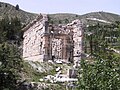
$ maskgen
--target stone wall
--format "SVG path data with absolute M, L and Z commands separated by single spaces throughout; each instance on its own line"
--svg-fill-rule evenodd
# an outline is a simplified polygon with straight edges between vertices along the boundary
M 81 58 L 82 46 L 82 31 L 83 33 L 82 26 L 82 22 L 81 24 L 80 20 L 74 20 L 73 22 L 66 25 L 57 25 L 49 24 L 48 22 L 47 15 L 40 15 L 39 17 L 23 29 L 24 30 L 24 34 L 23 51 L 23 58 L 26 60 L 38 61 L 55 60 L 61 60 L 65 62 L 69 62 L 68 61 L 77 63 L 80 59 Z
M 26 60 L 35 60 L 33 61 L 43 60 L 45 52 L 45 48 L 44 50 L 45 44 L 45 40 L 44 36 L 45 28 L 45 26 L 46 28 L 45 23 L 47 20 L 44 16 L 44 19 L 42 15 L 40 16 L 36 19 L 36 22 L 35 19 L 32 23 L 34 24 L 29 23 L 32 25 L 30 27 L 29 25 L 23 29 L 25 30 L 23 37 L 24 38 L 23 45 L 23 58 Z M 39 19 L 40 18 L 42 19 Z M 27 28 L 28 27 L 30 28 Z

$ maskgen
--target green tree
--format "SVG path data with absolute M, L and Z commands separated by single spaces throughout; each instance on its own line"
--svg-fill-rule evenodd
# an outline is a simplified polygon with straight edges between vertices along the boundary
M 84 60 L 81 61 L 81 66 L 79 72 L 80 76 L 79 74 L 79 85 L 78 90 L 119 90 L 120 88 L 120 63 L 119 65 L 120 61 L 120 57 L 118 57 L 110 53 L 106 56 L 105 55 L 103 60 L 103 56 L 101 57 L 102 56 L 97 56 L 97 58 L 93 61 L 95 62 L 88 62 Z
M 5 3 L 5 7 L 8 7 L 7 3 L 6 5 Z
M 0 43 L 5 42 L 7 39 L 7 30 L 9 30 L 9 24 L 10 22 L 8 17 L 6 17 L 0 21 Z
M 0 43 L 5 42 L 9 40 L 21 41 L 22 39 L 22 34 L 21 27 L 22 25 L 20 21 L 17 17 L 13 19 L 12 17 L 10 21 L 9 17 L 6 17 L 0 21 Z
M 0 3 L 0 7 L 2 7 L 1 1 Z
M 70 20 L 66 19 L 64 20 L 66 24 L 70 22 L 68 21 Z
M 11 90 L 15 90 L 16 87 L 18 83 L 17 83 L 20 78 L 20 73 L 22 69 L 23 65 L 22 59 L 20 55 L 20 53 L 18 49 L 15 45 L 11 45 L 7 43 L 2 43 L 4 44 L 0 44 L 0 90 L 8 89 Z
M 62 22 L 63 21 L 59 20 L 59 24 L 62 24 Z
M 117 24 L 112 24 L 110 25 L 98 25 L 90 26 L 88 29 L 89 31 L 93 33 L 92 38 L 93 48 L 95 47 L 97 49 L 93 49 L 93 53 L 91 56 L 92 56 L 91 60 L 81 60 L 78 78 L 79 78 L 78 85 L 78 90 L 119 90 L 120 88 L 120 56 L 118 55 L 114 52 L 110 50 L 109 51 L 109 47 L 113 47 L 111 43 L 113 42 L 106 40 L 106 37 L 110 37 L 111 38 L 115 36 L 118 38 L 119 38 L 118 32 L 119 34 L 119 29 Z M 87 40 L 89 41 L 91 40 L 90 37 L 86 36 Z M 116 30 L 114 29 L 117 28 Z M 95 50 L 98 49 L 100 50 Z
M 19 10 L 19 5 L 17 4 L 15 8 L 17 10 Z
M 22 26 L 20 21 L 17 17 L 11 20 L 10 28 L 12 28 L 8 31 L 8 35 L 9 37 L 7 38 L 13 40 L 17 40 L 21 39 L 22 34 L 21 31 L 22 33 L 21 29 L 22 27 L 20 26 Z M 12 34 L 12 35 L 11 36 L 11 34 Z

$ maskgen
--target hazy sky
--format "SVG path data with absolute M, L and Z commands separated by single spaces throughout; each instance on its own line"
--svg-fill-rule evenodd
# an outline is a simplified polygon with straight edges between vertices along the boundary
M 20 8 L 24 10 L 29 12 L 40 13 L 49 13 L 47 14 L 54 13 L 70 13 L 83 14 L 91 12 L 99 11 L 103 11 L 108 12 L 115 13 L 120 15 L 120 0 L 0 0 L 0 1 L 9 3 L 15 6 L 17 4 L 18 4 Z

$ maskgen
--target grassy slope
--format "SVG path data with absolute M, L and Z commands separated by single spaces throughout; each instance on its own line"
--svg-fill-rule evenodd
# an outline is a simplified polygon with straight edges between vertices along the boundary
M 58 24 L 60 20 L 62 23 L 65 23 L 65 19 L 68 19 L 70 23 L 72 20 L 79 19 L 80 19 L 84 22 L 82 23 L 88 24 L 95 23 L 99 22 L 97 21 L 86 20 L 86 18 L 95 18 L 107 21 L 111 22 L 120 21 L 120 15 L 115 14 L 106 12 L 90 12 L 92 13 L 88 13 L 83 15 L 69 14 L 68 13 L 64 14 L 66 13 L 62 14 L 63 13 L 59 14 L 61 13 L 55 14 L 49 14 L 49 16 L 54 23 Z
M 56 70 L 57 67 L 61 67 L 61 70 L 63 74 L 68 72 L 65 70 L 71 68 L 71 65 L 63 64 L 58 64 L 52 63 L 54 64 L 47 62 L 36 62 L 38 61 L 35 62 L 30 62 L 29 64 L 28 60 L 27 62 L 22 63 L 24 64 L 23 73 L 24 77 L 22 77 L 28 79 L 28 81 L 39 81 L 40 78 L 43 78 L 48 75 L 53 75 L 53 76 L 57 73 Z M 35 67 L 31 66 L 33 65 L 35 65 Z M 39 68 L 42 68 L 40 71 Z M 31 65 L 30 63 L 31 63 L 33 64 Z
M 32 20 L 36 18 L 37 14 L 26 12 L 20 9 L 18 10 L 15 9 L 15 7 L 9 4 L 0 2 L 0 19 L 6 17 L 4 16 L 8 16 L 10 18 L 18 17 L 22 22 L 23 23 L 28 23 Z
M 111 22 L 118 21 L 116 20 L 120 21 L 120 15 L 115 14 L 106 12 L 92 12 L 90 13 L 89 13 L 82 15 L 82 18 L 95 18 L 105 20 Z

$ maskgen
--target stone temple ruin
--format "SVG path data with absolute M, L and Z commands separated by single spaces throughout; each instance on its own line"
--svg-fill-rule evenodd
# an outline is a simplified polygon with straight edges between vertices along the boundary
M 40 61 L 40 62 L 50 60 L 56 61 L 54 60 L 60 60 L 64 62 L 72 62 L 74 63 L 79 62 L 80 58 L 81 60 L 82 46 L 82 34 L 83 30 L 82 26 L 83 26 L 80 20 L 75 20 L 70 23 L 66 25 L 59 25 L 49 24 L 48 18 L 47 15 L 40 14 L 40 15 L 23 29 L 24 31 L 23 39 L 24 37 L 23 46 L 23 57 L 25 60 Z

